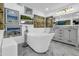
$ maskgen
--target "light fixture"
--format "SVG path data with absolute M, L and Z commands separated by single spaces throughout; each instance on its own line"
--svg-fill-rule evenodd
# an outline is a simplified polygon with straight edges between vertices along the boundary
M 59 11 L 55 14 L 59 15 L 63 15 L 68 14 L 74 12 L 74 8 L 70 7 L 69 8 L 65 8 L 60 11 Z
M 48 9 L 50 8 L 45 8 L 46 11 L 50 10 Z

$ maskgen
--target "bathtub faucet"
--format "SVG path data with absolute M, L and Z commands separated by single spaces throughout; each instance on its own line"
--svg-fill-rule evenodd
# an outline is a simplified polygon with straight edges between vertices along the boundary
M 28 31 L 28 27 L 26 25 L 26 30 L 24 32 L 24 40 L 23 47 L 27 47 L 28 46 L 27 41 L 27 37 Z

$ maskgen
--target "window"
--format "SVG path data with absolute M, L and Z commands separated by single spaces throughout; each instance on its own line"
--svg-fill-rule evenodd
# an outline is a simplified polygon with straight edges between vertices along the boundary
M 32 9 L 27 7 L 24 7 L 25 11 L 24 9 L 25 12 L 23 13 L 30 15 L 32 15 Z

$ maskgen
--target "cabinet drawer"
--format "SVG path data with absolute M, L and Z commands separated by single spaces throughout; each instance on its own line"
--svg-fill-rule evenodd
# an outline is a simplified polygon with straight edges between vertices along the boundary
M 55 36 L 55 38 L 60 39 L 64 39 L 63 36 Z
M 65 29 L 60 29 L 60 28 L 55 31 L 58 33 L 65 31 L 63 30 Z
M 62 38 L 58 38 L 58 40 L 64 40 Z
M 63 36 L 61 35 L 55 35 L 56 38 L 63 38 Z
M 62 38 L 64 36 L 60 35 L 58 37 Z
M 64 39 L 59 37 L 54 37 L 54 40 L 59 40 L 57 41 L 62 40 Z

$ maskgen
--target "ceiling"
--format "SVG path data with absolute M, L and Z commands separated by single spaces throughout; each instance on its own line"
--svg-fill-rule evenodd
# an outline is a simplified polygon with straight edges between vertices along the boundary
M 34 10 L 37 10 L 41 12 L 45 15 L 52 14 L 50 13 L 55 13 L 60 10 L 62 9 L 70 6 L 74 8 L 79 9 L 78 5 L 79 7 L 79 4 L 73 3 L 21 3 L 21 5 L 28 7 Z
M 23 5 L 33 9 L 36 10 L 37 10 L 44 13 L 45 14 L 47 14 L 53 12 L 58 9 L 59 9 L 68 5 L 71 5 L 68 3 L 22 3 Z

